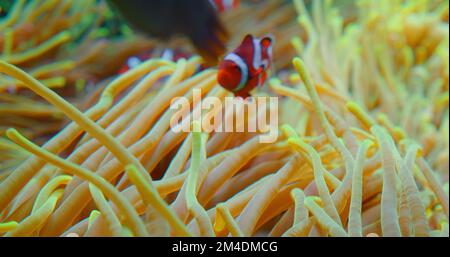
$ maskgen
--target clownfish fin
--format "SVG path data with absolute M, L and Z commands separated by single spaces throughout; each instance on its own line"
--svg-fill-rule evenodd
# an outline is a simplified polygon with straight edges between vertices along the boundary
M 252 45 L 253 43 L 253 39 L 254 39 L 252 35 L 251 34 L 247 34 L 244 38 L 241 44 L 242 45 Z
M 261 72 L 263 72 L 263 69 L 262 71 L 251 77 L 247 82 L 247 87 L 249 90 L 250 91 L 259 86 L 260 84 L 260 76 Z
M 254 79 L 258 79 L 257 83 L 259 84 L 256 86 L 260 86 L 262 87 L 264 85 L 265 81 L 267 78 L 267 73 L 264 68 L 264 67 L 261 66 L 257 71 L 255 74 Z
M 262 72 L 260 82 L 260 83 L 261 88 L 264 84 L 267 78 L 267 72 L 263 71 L 265 72 Z
M 256 77 L 260 75 L 260 74 L 264 72 L 264 67 L 262 66 L 261 65 L 252 77 Z
M 250 97 L 251 95 L 250 96 L 249 92 L 238 92 L 234 93 L 235 97 L 239 97 L 245 100 L 246 99 Z

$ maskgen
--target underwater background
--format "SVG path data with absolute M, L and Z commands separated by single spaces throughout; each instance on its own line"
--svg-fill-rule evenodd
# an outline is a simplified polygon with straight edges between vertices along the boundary
M 251 93 L 259 98 L 278 97 L 278 140 L 273 143 L 260 143 L 266 131 L 246 132 L 210 132 L 175 133 L 169 126 L 174 112 L 170 107 L 172 99 L 184 96 L 190 103 L 187 113 L 198 107 L 193 98 L 193 89 L 201 89 L 204 96 L 213 96 L 223 100 L 234 95 L 219 84 L 217 78 L 217 64 L 205 64 L 202 58 L 210 42 L 194 42 L 185 37 L 158 38 L 138 30 L 108 1 L 84 0 L 0 0 L 0 236 L 9 236 L 365 236 L 449 236 L 449 0 L 242 0 L 235 6 L 217 12 L 218 17 L 227 34 L 222 55 L 232 52 L 248 33 L 258 37 L 270 35 L 274 38 L 272 59 L 266 82 Z M 269 106 L 261 113 L 252 113 L 240 102 L 248 120 L 267 113 L 274 106 Z M 211 108 L 202 118 L 215 113 L 228 110 Z M 177 14 L 164 18 L 177 20 Z M 233 121 L 234 115 L 224 117 Z

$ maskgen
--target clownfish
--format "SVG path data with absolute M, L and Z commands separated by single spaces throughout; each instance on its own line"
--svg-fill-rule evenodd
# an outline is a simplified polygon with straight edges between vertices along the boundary
M 209 0 L 210 2 L 217 11 L 221 13 L 226 11 L 231 10 L 240 6 L 240 0 Z
M 122 74 L 125 73 L 130 70 L 142 63 L 144 61 L 151 57 L 149 54 L 141 54 L 143 55 L 135 56 L 131 56 L 131 57 L 127 59 L 126 63 L 121 66 L 118 72 L 118 74 Z
M 225 56 L 223 60 L 219 64 L 217 76 L 218 81 L 221 86 L 229 91 L 233 92 L 236 97 L 246 98 L 250 96 L 250 92 L 255 88 L 264 84 L 267 77 L 267 71 L 270 66 L 272 58 L 272 47 L 273 41 L 272 37 L 268 36 L 261 38 L 255 38 L 251 35 L 247 35 L 239 46 L 232 52 Z
M 153 51 L 149 51 L 135 56 L 131 56 L 131 57 L 127 59 L 126 63 L 121 66 L 117 73 L 122 74 L 134 68 L 139 65 L 143 62 L 153 57 L 159 57 L 153 53 L 155 52 Z M 161 59 L 167 60 L 175 62 L 182 58 L 187 59 L 192 56 L 190 54 L 186 53 L 179 49 L 171 50 L 173 49 L 166 48 L 159 56 Z

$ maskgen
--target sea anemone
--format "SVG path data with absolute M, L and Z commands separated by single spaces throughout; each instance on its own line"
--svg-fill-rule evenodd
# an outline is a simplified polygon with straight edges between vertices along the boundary
M 268 86 L 253 93 L 261 98 L 279 97 L 279 136 L 275 142 L 266 143 L 261 140 L 268 132 L 207 132 L 202 129 L 201 123 L 220 111 L 226 114 L 222 122 L 235 119 L 235 113 L 226 108 L 209 107 L 197 121 L 191 122 L 191 117 L 201 105 L 195 101 L 195 89 L 201 89 L 202 96 L 214 96 L 222 101 L 233 95 L 218 85 L 216 68 L 198 70 L 201 59 L 195 55 L 175 61 L 154 57 L 118 76 L 112 73 L 118 64 L 99 65 L 102 51 L 88 51 L 89 46 L 100 44 L 106 48 L 120 48 L 120 56 L 134 55 L 128 50 L 138 45 L 144 49 L 161 47 L 158 43 L 122 32 L 119 41 L 111 40 L 112 32 L 99 25 L 86 34 L 79 24 L 85 13 L 103 14 L 98 17 L 103 20 L 106 7 L 91 1 L 18 1 L 7 16 L 0 21 L 0 45 L 3 49 L 0 62 L 0 129 L 0 235 L 9 236 L 350 236 L 448 236 L 449 208 L 448 190 L 449 144 L 449 115 L 448 98 L 449 60 L 448 1 L 432 0 L 360 0 L 343 10 L 341 1 L 322 0 L 260 3 L 258 11 L 244 3 L 241 8 L 222 17 L 231 30 L 235 28 L 235 42 L 251 29 L 257 35 L 269 33 L 275 34 L 274 67 Z M 189 115 L 180 121 L 181 126 L 191 127 L 191 132 L 175 132 L 170 127 L 176 112 L 170 105 L 178 97 L 184 97 L 190 104 L 181 110 Z M 246 121 L 264 116 L 276 107 L 269 105 L 257 112 L 248 111 L 245 101 L 238 101 L 237 108 L 244 109 Z M 69 92 L 81 84 L 97 89 L 78 94 Z M 34 33 L 26 32 L 29 25 L 43 26 Z M 90 72 L 86 65 L 95 63 L 99 72 Z M 54 14 L 42 18 L 42 8 Z M 85 22 L 91 25 L 97 22 L 92 18 Z M 64 44 L 73 46 L 54 51 Z M 87 94 L 93 95 L 87 100 L 82 97 Z

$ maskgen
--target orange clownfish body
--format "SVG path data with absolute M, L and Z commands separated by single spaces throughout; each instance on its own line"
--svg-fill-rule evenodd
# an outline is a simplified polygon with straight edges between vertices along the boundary
M 273 40 L 271 37 L 255 38 L 251 35 L 247 35 L 239 47 L 225 57 L 219 65 L 218 76 L 217 76 L 219 84 L 224 88 L 234 93 L 235 96 L 245 98 L 249 97 L 252 90 L 258 86 L 263 85 L 267 77 L 267 70 L 270 66 L 272 57 L 272 46 Z

